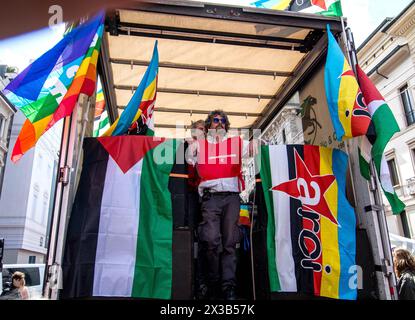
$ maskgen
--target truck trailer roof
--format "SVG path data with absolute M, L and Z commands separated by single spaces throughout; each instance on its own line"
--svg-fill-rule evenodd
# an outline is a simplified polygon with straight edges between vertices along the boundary
M 182 137 L 186 136 L 186 130 L 194 120 L 204 119 L 211 110 L 222 109 L 228 113 L 232 128 L 264 129 L 297 89 L 300 84 L 323 58 L 326 51 L 327 41 L 325 36 L 326 24 L 330 25 L 332 32 L 339 33 L 342 29 L 340 18 L 327 17 L 309 14 L 185 1 L 146 1 L 107 12 L 102 48 L 98 69 L 100 74 L 111 120 L 115 119 L 125 108 L 147 67 L 155 41 L 157 39 L 160 59 L 157 98 L 154 116 L 155 120 L 156 135 Z

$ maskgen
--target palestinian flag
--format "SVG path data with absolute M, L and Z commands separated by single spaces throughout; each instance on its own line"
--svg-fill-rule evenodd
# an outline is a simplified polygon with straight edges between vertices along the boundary
M 170 299 L 172 294 L 172 234 L 173 230 L 171 194 L 169 190 L 169 176 L 174 162 L 176 141 L 143 136 L 119 136 L 115 137 L 87 138 L 84 143 L 84 162 L 80 181 L 68 227 L 63 266 L 63 298 L 84 297 L 130 297 Z
M 342 12 L 341 4 L 340 0 L 307 0 L 299 1 L 293 0 L 289 6 L 287 11 L 293 11 L 305 13 L 315 13 L 327 16 L 334 16 L 339 17 L 343 15 Z
M 369 162 L 373 159 L 383 191 L 391 206 L 393 214 L 399 214 L 404 210 L 405 206 L 403 202 L 398 197 L 392 185 L 388 167 L 384 155 L 384 151 L 389 141 L 395 133 L 401 131 L 391 110 L 380 93 L 375 86 L 364 72 L 359 65 L 356 65 L 358 79 L 363 96 L 370 112 L 376 133 L 375 137 L 368 136 L 363 138 L 360 145 L 359 152 L 360 169 L 363 177 L 370 180 L 370 175 Z
M 350 268 L 355 265 L 356 240 L 356 224 L 354 211 L 347 200 L 345 194 L 347 155 L 340 150 L 308 145 L 274 145 L 261 147 L 261 164 L 260 173 L 267 214 L 267 246 L 268 275 L 270 292 L 292 292 L 339 299 L 356 299 L 357 290 L 349 285 L 351 276 Z

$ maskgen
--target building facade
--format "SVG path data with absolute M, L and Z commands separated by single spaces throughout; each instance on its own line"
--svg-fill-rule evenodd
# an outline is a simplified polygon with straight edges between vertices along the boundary
M 399 215 L 393 215 L 386 199 L 384 201 L 389 231 L 395 234 L 415 238 L 415 99 L 415 3 L 413 0 L 397 17 L 385 19 L 379 26 L 365 41 L 358 49 L 358 58 L 359 64 L 379 90 L 395 116 L 401 131 L 393 136 L 385 150 L 385 154 L 392 182 L 397 193 L 406 206 L 406 211 Z
M 56 175 L 58 163 L 58 149 L 60 145 L 60 132 L 61 126 L 56 125 L 39 140 L 36 146 L 24 155 L 16 164 L 12 163 L 9 155 L 7 158 L 4 177 L 3 190 L 0 196 L 0 237 L 5 239 L 3 263 L 11 264 L 18 263 L 41 263 L 45 261 L 47 243 L 48 227 L 50 220 Z M 14 145 L 23 123 L 26 119 L 22 113 L 17 113 L 14 118 L 11 131 L 10 146 Z
M 300 104 L 298 91 L 277 115 L 273 120 L 269 126 L 262 132 L 261 139 L 268 144 L 303 144 L 304 142 L 302 119 L 300 115 Z
M 1 195 L 4 176 L 6 162 L 6 158 L 8 153 L 12 122 L 16 109 L 1 92 L 2 89 L 9 83 L 10 79 L 10 74 L 7 74 L 7 65 L 0 65 L 0 196 Z

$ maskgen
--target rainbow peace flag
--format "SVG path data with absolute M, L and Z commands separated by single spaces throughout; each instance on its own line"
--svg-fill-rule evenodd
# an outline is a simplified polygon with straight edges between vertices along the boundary
M 338 299 L 357 299 L 357 289 L 353 284 L 356 249 L 356 222 L 354 210 L 347 201 L 345 193 L 347 162 L 347 155 L 340 150 L 308 145 L 271 145 L 262 147 L 260 176 L 262 184 L 265 206 L 258 207 L 258 215 L 267 215 L 267 226 L 266 243 L 270 292 L 295 292 Z
M 107 111 L 105 109 L 105 102 L 104 95 L 101 87 L 97 92 L 96 94 L 95 111 L 94 120 L 93 137 L 98 137 L 110 127 L 109 119 Z
M 156 98 L 158 73 L 159 59 L 157 47 L 157 40 L 154 46 L 152 58 L 148 67 L 139 85 L 124 111 L 121 114 L 106 132 L 101 136 L 117 136 L 126 134 L 128 130 L 131 126 L 135 125 L 137 120 L 141 117 L 142 123 L 146 125 L 150 130 L 154 132 L 154 122 L 153 115 L 155 102 Z
M 251 224 L 249 212 L 249 208 L 248 205 L 244 204 L 241 204 L 240 208 L 240 212 L 239 223 L 240 225 L 244 225 L 249 227 Z
M 327 25 L 328 43 L 328 50 L 325 68 L 325 84 L 326 98 L 337 140 L 340 141 L 343 139 L 366 135 L 374 135 L 374 127 L 371 121 L 371 116 L 365 102 L 354 73 L 337 42 L 330 31 L 329 25 Z
M 72 113 L 80 93 L 90 96 L 95 92 L 96 76 L 96 68 L 103 30 L 104 15 L 100 14 L 66 34 L 62 40 L 30 65 L 9 84 L 3 91 L 6 96 L 27 118 L 16 141 L 11 158 L 13 162 L 17 161 L 30 149 L 34 146 L 40 137 L 58 121 Z

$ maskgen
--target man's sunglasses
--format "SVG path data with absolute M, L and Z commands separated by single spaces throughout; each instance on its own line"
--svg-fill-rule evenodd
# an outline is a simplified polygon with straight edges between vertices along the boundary
M 216 123 L 222 122 L 222 124 L 226 124 L 226 119 L 224 118 L 218 119 L 220 118 L 213 118 L 213 123 L 218 124 Z

